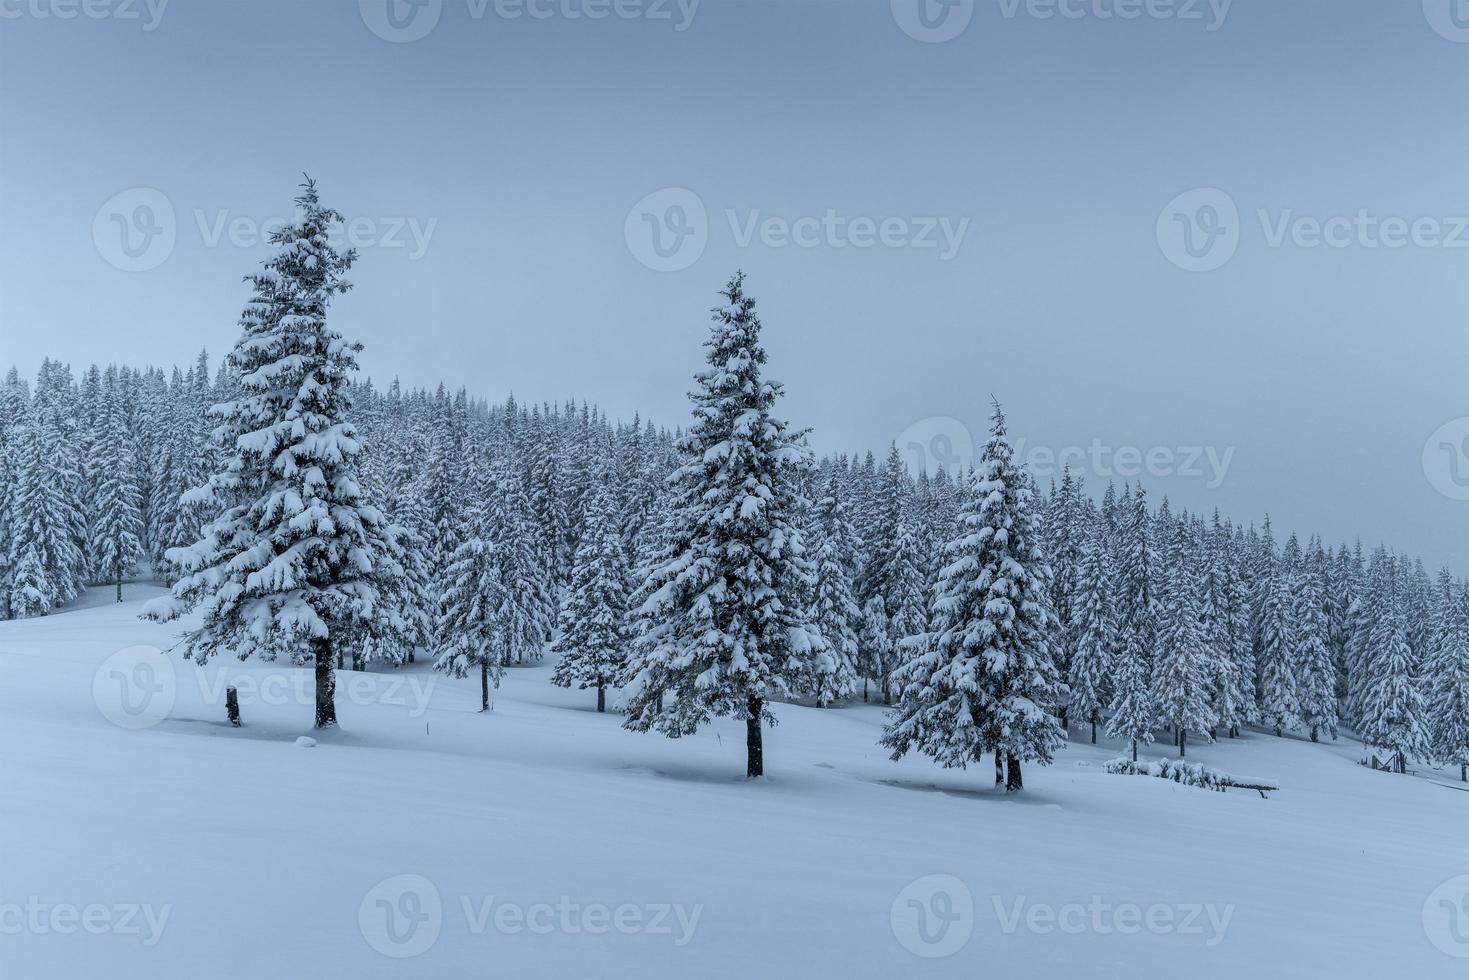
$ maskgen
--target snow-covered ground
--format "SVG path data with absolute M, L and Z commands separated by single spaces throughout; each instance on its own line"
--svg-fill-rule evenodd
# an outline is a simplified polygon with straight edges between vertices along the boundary
M 1191 759 L 1282 786 L 1268 801 L 1252 792 L 1215 793 L 1101 770 L 1118 748 L 1073 744 L 1051 768 L 1029 767 L 1023 795 L 995 793 L 990 770 L 942 771 L 920 757 L 892 763 L 876 745 L 882 709 L 778 707 L 780 725 L 767 733 L 767 780 L 745 782 L 742 725 L 726 721 L 683 741 L 621 731 L 617 714 L 596 715 L 591 693 L 552 688 L 548 665 L 510 672 L 490 714 L 478 714 L 478 681 L 439 678 L 427 667 L 341 680 L 340 729 L 308 748 L 310 683 L 306 672 L 265 664 L 168 665 L 126 647 L 171 644 L 179 628 L 137 621 L 140 602 L 157 591 L 134 585 L 125 604 L 98 603 L 43 619 L 0 624 L 0 973 L 8 978 L 377 977 L 1190 977 L 1465 977 L 1469 953 L 1469 877 L 1469 816 L 1469 795 L 1449 772 L 1397 777 L 1359 767 L 1356 742 L 1317 745 L 1259 735 L 1190 750 Z M 224 724 L 223 678 L 239 687 L 245 728 Z

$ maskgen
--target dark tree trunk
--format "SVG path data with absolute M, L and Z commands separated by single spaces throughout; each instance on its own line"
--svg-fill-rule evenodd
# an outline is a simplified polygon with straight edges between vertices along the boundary
M 1012 753 L 1007 756 L 1006 792 L 1015 792 L 1023 789 L 1023 782 L 1021 770 L 1021 762 L 1017 756 Z
M 1091 729 L 1090 738 L 1091 744 L 1097 744 L 1097 722 L 1094 718 L 1091 722 Z
M 1319 732 L 1317 728 L 1313 726 L 1311 730 L 1310 736 L 1310 740 L 1314 743 L 1319 742 Z
M 865 704 L 869 702 L 868 679 L 864 676 L 863 681 L 863 700 Z
M 1131 743 L 1131 749 L 1132 761 L 1136 762 L 1138 758 L 1138 743 L 1136 739 L 1133 739 Z
M 320 728 L 334 727 L 337 723 L 334 697 L 335 687 L 335 676 L 330 639 L 322 638 L 314 641 L 315 693 L 316 706 L 315 711 L 315 727 Z
M 995 779 L 995 786 L 999 787 L 1004 785 L 1005 779 L 1004 767 L 1002 754 L 1000 750 L 996 749 L 994 755 Z
M 1067 711 L 1062 711 L 1060 715 L 1060 722 L 1064 732 L 1069 733 L 1069 715 Z
M 345 668 L 345 655 L 339 651 L 336 657 L 336 669 L 341 670 Z M 354 660 L 355 662 L 355 655 Z
M 599 683 L 597 687 L 597 711 L 600 713 L 605 713 L 606 707 L 606 701 L 605 684 Z
M 1181 727 L 1179 731 L 1178 743 L 1179 753 L 1181 759 L 1186 757 L 1186 746 L 1187 742 L 1186 733 L 1186 729 Z
M 237 689 L 231 686 L 226 688 L 226 703 L 227 717 L 233 727 L 240 727 L 241 723 Z
M 1461 763 L 1461 782 L 1469 782 L 1469 767 Z
M 487 712 L 489 709 L 489 692 L 490 688 L 488 666 L 487 662 L 481 661 L 481 675 L 482 703 L 481 712 Z
M 763 776 L 763 748 L 761 724 L 762 700 L 752 694 L 747 700 L 747 778 L 757 778 Z
M 120 603 L 124 601 L 123 596 L 123 579 L 120 574 L 116 582 L 116 601 Z

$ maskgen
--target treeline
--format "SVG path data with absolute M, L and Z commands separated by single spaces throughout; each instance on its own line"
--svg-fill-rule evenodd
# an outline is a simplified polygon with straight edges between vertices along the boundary
M 351 259 L 316 236 L 332 219 L 312 192 L 303 200 L 307 221 L 281 231 L 282 254 L 257 277 L 237 348 L 213 374 L 204 354 L 188 369 L 89 368 L 78 380 L 66 365 L 46 360 L 33 388 L 10 371 L 0 399 L 0 617 L 40 616 L 74 599 L 87 583 L 119 584 L 145 565 L 176 588 L 177 612 L 204 603 L 208 638 L 190 651 L 289 656 L 329 672 L 309 650 L 330 633 L 331 657 L 360 667 L 432 655 L 443 670 L 480 676 L 484 707 L 507 666 L 540 660 L 552 640 L 559 655 L 553 682 L 621 693 L 628 726 L 686 735 L 714 714 L 744 715 L 753 727 L 751 768 L 771 699 L 806 698 L 822 705 L 869 697 L 896 705 L 884 742 L 898 755 L 915 746 L 954 766 L 993 751 L 997 767 L 1049 758 L 1067 726 L 1144 745 L 1166 733 L 1183 755 L 1190 738 L 1237 735 L 1245 724 L 1321 740 L 1353 727 L 1379 765 L 1401 771 L 1413 760 L 1469 766 L 1469 587 L 1394 551 L 1277 537 L 1268 518 L 1257 528 L 1150 504 L 1142 486 L 1107 486 L 1098 501 L 1070 473 L 1042 494 L 1013 462 L 1001 413 L 972 473 L 909 473 L 898 451 L 812 460 L 803 436 L 774 417 L 780 387 L 763 379 L 759 319 L 737 276 L 717 308 L 690 428 L 672 433 L 637 418 L 614 422 L 588 403 L 524 404 L 354 380 L 353 348 L 325 328 L 325 309 Z M 230 555 L 260 562 L 230 591 Z M 296 292 L 288 313 L 279 292 L 287 278 Z

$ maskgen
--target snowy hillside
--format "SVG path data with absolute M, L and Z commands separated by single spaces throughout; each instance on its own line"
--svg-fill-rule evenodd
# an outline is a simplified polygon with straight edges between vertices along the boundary
M 989 770 L 943 771 L 921 756 L 893 763 L 879 747 L 881 708 L 774 706 L 780 724 L 766 733 L 766 780 L 745 780 L 743 726 L 723 718 L 696 736 L 675 740 L 623 731 L 618 714 L 597 715 L 592 693 L 549 685 L 553 661 L 508 671 L 489 714 L 480 714 L 478 681 L 439 677 L 424 663 L 381 673 L 339 675 L 340 730 L 313 732 L 310 671 L 215 660 L 206 669 L 119 651 L 138 645 L 170 646 L 188 622 L 160 625 L 137 619 L 143 600 L 161 591 L 132 585 L 126 601 L 0 625 L 0 732 L 5 790 L 0 796 L 0 957 L 7 977 L 355 976 L 841 977 L 1463 977 L 1469 922 L 1440 901 L 1465 898 L 1443 883 L 1469 872 L 1469 797 L 1449 774 L 1424 769 L 1411 779 L 1362 768 L 1357 742 L 1321 745 L 1247 732 L 1242 740 L 1190 747 L 1190 759 L 1281 786 L 1268 800 L 1252 792 L 1216 793 L 1101 771 L 1119 748 L 1071 744 L 1050 768 L 1031 767 L 1023 795 L 992 790 Z M 239 689 L 244 728 L 225 724 L 225 679 Z

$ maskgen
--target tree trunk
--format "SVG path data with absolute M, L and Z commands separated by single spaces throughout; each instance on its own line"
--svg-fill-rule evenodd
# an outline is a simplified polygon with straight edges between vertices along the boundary
M 1310 733 L 1310 740 L 1314 743 L 1319 742 L 1319 732 L 1317 728 L 1313 726 Z
M 116 582 L 116 601 L 120 603 L 124 601 L 123 596 L 123 579 L 120 573 Z
M 241 727 L 241 722 L 237 688 L 232 686 L 226 688 L 226 704 L 227 716 L 229 721 L 233 727 Z
M 996 749 L 994 755 L 995 779 L 995 786 L 999 787 L 1004 785 L 1005 777 L 1003 759 L 1001 751 Z
M 1007 758 L 1006 792 L 1015 792 L 1023 789 L 1023 784 L 1020 759 L 1014 754 L 1010 753 Z
M 1060 715 L 1060 722 L 1064 732 L 1069 733 L 1069 715 L 1067 711 L 1063 710 Z
M 863 682 L 863 700 L 865 704 L 869 702 L 868 679 L 864 675 Z
M 1461 782 L 1469 782 L 1469 765 L 1461 764 Z
M 1180 759 L 1186 758 L 1186 729 L 1180 726 L 1178 741 Z
M 337 723 L 334 698 L 335 688 L 335 675 L 330 638 L 322 638 L 312 641 L 315 648 L 314 662 L 315 670 L 315 727 L 320 728 L 334 727 Z
M 1097 723 L 1094 719 L 1091 723 L 1091 744 L 1097 744 Z
M 1132 739 L 1131 746 L 1132 761 L 1137 763 L 1138 755 L 1138 744 L 1136 739 Z
M 600 713 L 605 713 L 606 707 L 606 703 L 605 684 L 599 683 L 597 687 L 597 711 Z
M 489 709 L 489 692 L 490 688 L 489 679 L 488 665 L 486 661 L 481 661 L 481 675 L 482 703 L 481 712 L 487 712 Z
M 757 778 L 763 776 L 763 749 L 761 723 L 761 715 L 763 706 L 762 699 L 750 694 L 747 703 L 747 778 Z

